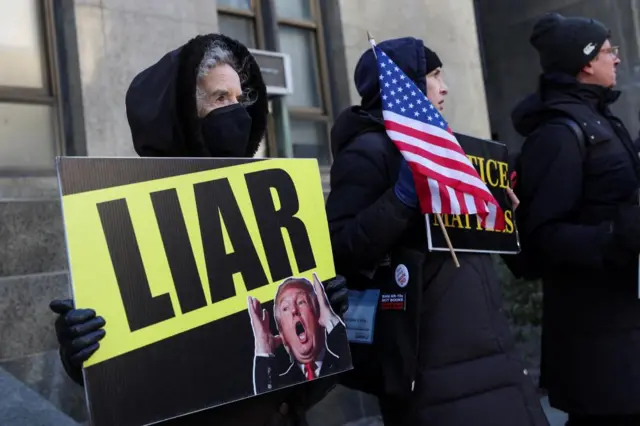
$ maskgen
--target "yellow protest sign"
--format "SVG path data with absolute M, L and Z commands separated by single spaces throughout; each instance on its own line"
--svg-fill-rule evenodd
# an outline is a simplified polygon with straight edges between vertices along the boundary
M 154 344 L 246 310 L 248 294 L 264 302 L 273 299 L 277 286 L 283 279 L 295 275 L 311 279 L 314 271 L 322 281 L 334 277 L 335 273 L 317 161 L 304 159 L 228 160 L 62 158 L 57 161 L 74 299 L 77 307 L 91 308 L 106 319 L 106 334 L 99 349 L 84 366 L 89 367 Z

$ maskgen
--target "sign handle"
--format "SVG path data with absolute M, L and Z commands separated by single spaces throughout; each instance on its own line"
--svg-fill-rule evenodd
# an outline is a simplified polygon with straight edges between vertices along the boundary
M 436 216 L 438 220 L 441 229 L 444 235 L 447 245 L 448 246 L 456 267 L 459 268 L 460 266 L 457 257 L 453 248 L 449 237 L 445 227 L 440 213 L 437 213 Z

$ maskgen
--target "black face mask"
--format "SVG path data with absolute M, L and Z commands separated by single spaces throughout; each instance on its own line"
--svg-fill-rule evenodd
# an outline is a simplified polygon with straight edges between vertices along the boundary
M 251 117 L 246 110 L 241 104 L 234 104 L 213 110 L 202 119 L 201 123 L 204 143 L 209 152 L 212 157 L 245 157 L 249 141 L 252 121 Z

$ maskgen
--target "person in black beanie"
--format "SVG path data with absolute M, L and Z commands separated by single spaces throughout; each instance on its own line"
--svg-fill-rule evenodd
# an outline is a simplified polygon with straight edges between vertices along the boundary
M 640 301 L 638 297 L 638 256 L 640 252 L 640 209 L 639 205 L 640 163 L 630 135 L 621 120 L 613 115 L 610 108 L 621 94 L 613 89 L 616 83 L 616 69 L 620 61 L 617 47 L 612 45 L 610 31 L 601 23 L 593 19 L 547 14 L 535 24 L 530 42 L 538 51 L 543 72 L 540 76 L 538 90 L 519 103 L 511 113 L 514 128 L 526 138 L 519 159 L 516 193 L 521 203 L 516 214 L 523 251 L 529 253 L 543 282 L 544 293 L 541 374 L 541 386 L 548 391 L 551 406 L 569 413 L 568 425 L 640 425 Z
M 449 253 L 429 252 L 424 216 L 420 212 L 412 175 L 402 155 L 386 132 L 381 110 L 382 102 L 377 64 L 372 50 L 368 49 L 357 63 L 354 80 L 362 102 L 343 111 L 330 131 L 334 161 L 331 170 L 331 190 L 327 202 L 327 212 L 337 273 L 346 277 L 349 288 L 362 291 L 379 289 L 400 302 L 391 307 L 383 301 L 371 322 L 375 322 L 370 345 L 351 344 L 354 370 L 342 376 L 344 385 L 378 396 L 384 424 L 388 426 L 548 426 L 534 385 L 515 344 L 509 325 L 503 313 L 499 279 L 490 254 L 458 253 L 460 268 L 456 267 Z M 442 63 L 438 56 L 419 39 L 406 37 L 382 42 L 377 44 L 439 111 L 443 112 L 448 88 L 444 81 Z
M 557 72 L 577 78 L 582 72 L 581 79 L 593 84 L 598 84 L 607 88 L 612 88 L 615 84 L 615 66 L 610 67 L 611 63 L 618 63 L 617 55 L 610 61 L 596 64 L 591 62 L 599 58 L 600 51 L 613 52 L 609 39 L 611 35 L 609 30 L 600 22 L 593 19 L 578 17 L 566 18 L 559 14 L 553 13 L 545 16 L 535 24 L 530 40 L 531 44 L 535 47 L 539 54 L 541 66 L 546 73 Z M 590 69 L 597 65 L 609 66 L 608 72 L 603 72 L 602 67 Z M 597 82 L 592 80 L 595 78 L 600 80 Z M 589 64 L 591 68 L 584 69 Z

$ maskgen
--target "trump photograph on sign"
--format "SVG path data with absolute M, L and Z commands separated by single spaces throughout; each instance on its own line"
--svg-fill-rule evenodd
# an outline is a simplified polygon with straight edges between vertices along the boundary
M 273 317 L 277 334 L 272 333 L 270 315 L 254 297 L 248 297 L 248 309 L 254 336 L 254 362 L 253 369 L 254 393 L 259 394 L 348 370 L 351 366 L 346 328 L 342 320 L 331 308 L 322 283 L 315 274 L 313 284 L 305 278 L 292 277 L 283 281 L 276 292 L 273 305 Z

